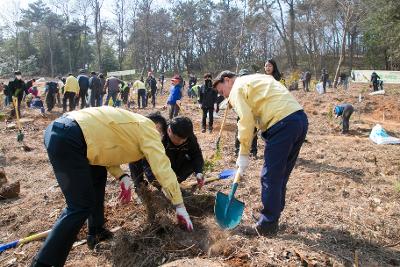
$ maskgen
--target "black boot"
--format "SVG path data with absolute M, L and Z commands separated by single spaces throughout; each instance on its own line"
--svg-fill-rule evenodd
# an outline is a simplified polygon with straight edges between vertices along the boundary
M 103 228 L 98 232 L 99 233 L 92 235 L 93 234 L 89 234 L 87 237 L 87 244 L 89 248 L 89 249 L 93 250 L 95 247 L 99 242 L 113 238 L 113 233 L 107 229 Z
M 38 261 L 36 257 L 35 257 L 32 262 L 30 266 L 31 267 L 51 267 L 51 265 L 45 264 Z

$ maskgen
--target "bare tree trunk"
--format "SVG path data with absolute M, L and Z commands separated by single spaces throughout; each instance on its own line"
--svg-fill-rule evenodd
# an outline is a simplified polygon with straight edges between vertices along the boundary
M 49 27 L 49 43 L 48 41 L 49 46 L 50 58 L 50 64 L 51 76 L 53 79 L 54 75 L 54 70 L 53 57 L 52 40 L 52 27 Z
M 286 1 L 289 6 L 289 20 L 290 24 L 289 29 L 289 41 L 291 53 L 291 68 L 294 69 L 297 67 L 297 61 L 296 50 L 294 34 L 295 30 L 295 20 L 294 1 L 292 0 L 290 1 Z
M 99 71 L 101 72 L 103 71 L 102 66 L 102 59 L 101 48 L 103 35 L 103 31 L 101 19 L 101 9 L 103 2 L 102 0 L 101 2 L 98 0 L 93 0 L 92 5 L 94 13 L 94 18 L 95 36 L 97 52 L 97 59 Z
M 351 4 L 348 4 L 344 7 L 346 7 L 345 17 L 344 18 L 343 33 L 343 37 L 341 45 L 341 50 L 338 65 L 335 74 L 334 83 L 333 81 L 333 86 L 336 90 L 337 87 L 340 70 L 340 69 L 345 57 L 346 43 L 346 38 L 348 30 L 349 22 L 352 11 L 352 9 Z

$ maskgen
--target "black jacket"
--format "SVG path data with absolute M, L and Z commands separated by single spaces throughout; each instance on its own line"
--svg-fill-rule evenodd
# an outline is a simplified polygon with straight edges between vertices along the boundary
M 179 173 L 182 168 L 187 168 L 187 165 L 192 164 L 194 173 L 203 173 L 204 161 L 200 147 L 197 141 L 197 138 L 193 135 L 188 138 L 186 142 L 179 146 L 174 145 L 170 139 L 169 140 L 168 134 L 165 134 L 162 142 L 165 148 L 166 154 L 170 160 L 171 166 L 175 173 Z
M 148 77 L 146 80 L 146 84 L 147 83 L 152 93 L 155 93 L 157 90 L 157 82 L 155 78 L 151 76 L 152 77 Z
M 15 80 L 9 82 L 8 87 L 9 92 L 11 96 L 19 97 L 17 98 L 20 100 L 23 98 L 24 92 L 28 91 L 27 90 L 25 82 L 22 80 L 15 79 Z
M 203 84 L 200 89 L 200 93 L 199 101 L 202 106 L 202 108 L 212 108 L 217 101 L 217 92 L 213 89 L 211 84 Z
M 95 75 L 89 79 L 89 87 L 92 91 L 93 96 L 97 98 L 98 97 L 101 95 L 103 89 L 102 86 L 101 80 Z

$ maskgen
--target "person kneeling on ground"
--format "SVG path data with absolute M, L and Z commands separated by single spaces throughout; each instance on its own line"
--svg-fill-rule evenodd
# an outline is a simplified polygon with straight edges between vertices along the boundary
M 344 103 L 346 104 L 342 104 L 335 106 L 334 111 L 335 116 L 336 114 L 336 118 L 340 117 L 341 115 L 342 119 L 342 134 L 347 134 L 349 131 L 349 120 L 354 110 L 353 106 L 350 104 Z
M 44 141 L 57 181 L 66 200 L 67 206 L 58 219 L 31 266 L 63 266 L 80 230 L 84 223 L 88 219 L 88 231 L 87 244 L 92 250 L 99 241 L 112 237 L 112 233 L 104 228 L 104 199 L 107 176 L 107 171 L 119 180 L 121 192 L 119 197 L 122 203 L 128 203 L 131 199 L 131 190 L 133 182 L 130 176 L 122 171 L 120 165 L 145 158 L 151 167 L 166 196 L 172 203 L 176 209 L 177 221 L 189 231 L 193 231 L 193 226 L 184 204 L 180 188 L 175 174 L 171 168 L 158 132 L 154 123 L 144 116 L 130 112 L 126 110 L 105 106 L 88 108 L 68 113 L 52 122 L 46 129 Z
M 203 187 L 204 181 L 203 171 L 204 163 L 202 152 L 193 131 L 193 125 L 189 117 L 179 116 L 172 119 L 168 126 L 166 120 L 159 112 L 148 114 L 148 118 L 154 122 L 159 132 L 167 155 L 170 160 L 172 168 L 176 175 L 179 183 L 185 181 L 191 174 L 195 174 L 199 188 Z M 144 173 L 151 184 L 154 180 L 153 169 L 145 159 L 139 161 L 130 163 L 129 165 L 136 189 L 139 189 L 142 184 L 145 184 L 144 179 Z
M 307 117 L 301 106 L 284 86 L 270 75 L 254 74 L 241 77 L 230 71 L 223 71 L 214 80 L 213 87 L 222 95 L 227 98 L 239 116 L 238 127 L 238 138 L 240 142 L 239 155 L 236 162 L 240 176 L 244 174 L 249 164 L 249 153 L 255 126 L 262 131 L 262 136 L 265 141 L 264 162 L 261 177 L 261 195 L 263 207 L 254 229 L 261 235 L 273 235 L 278 231 L 279 219 L 285 205 L 286 184 L 297 159 L 301 147 L 305 139 L 308 127 Z

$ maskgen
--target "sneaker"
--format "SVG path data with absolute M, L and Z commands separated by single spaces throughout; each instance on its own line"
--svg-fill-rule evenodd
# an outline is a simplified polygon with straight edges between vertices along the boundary
M 201 132 L 204 133 L 206 132 L 206 129 L 204 128 L 202 128 Z
M 104 229 L 103 227 L 102 231 L 97 234 L 93 235 L 88 235 L 87 238 L 87 244 L 89 248 L 89 249 L 93 250 L 95 247 L 99 242 L 113 238 L 113 233 L 107 229 Z
M 212 133 L 213 129 L 211 128 L 209 128 L 209 133 Z

